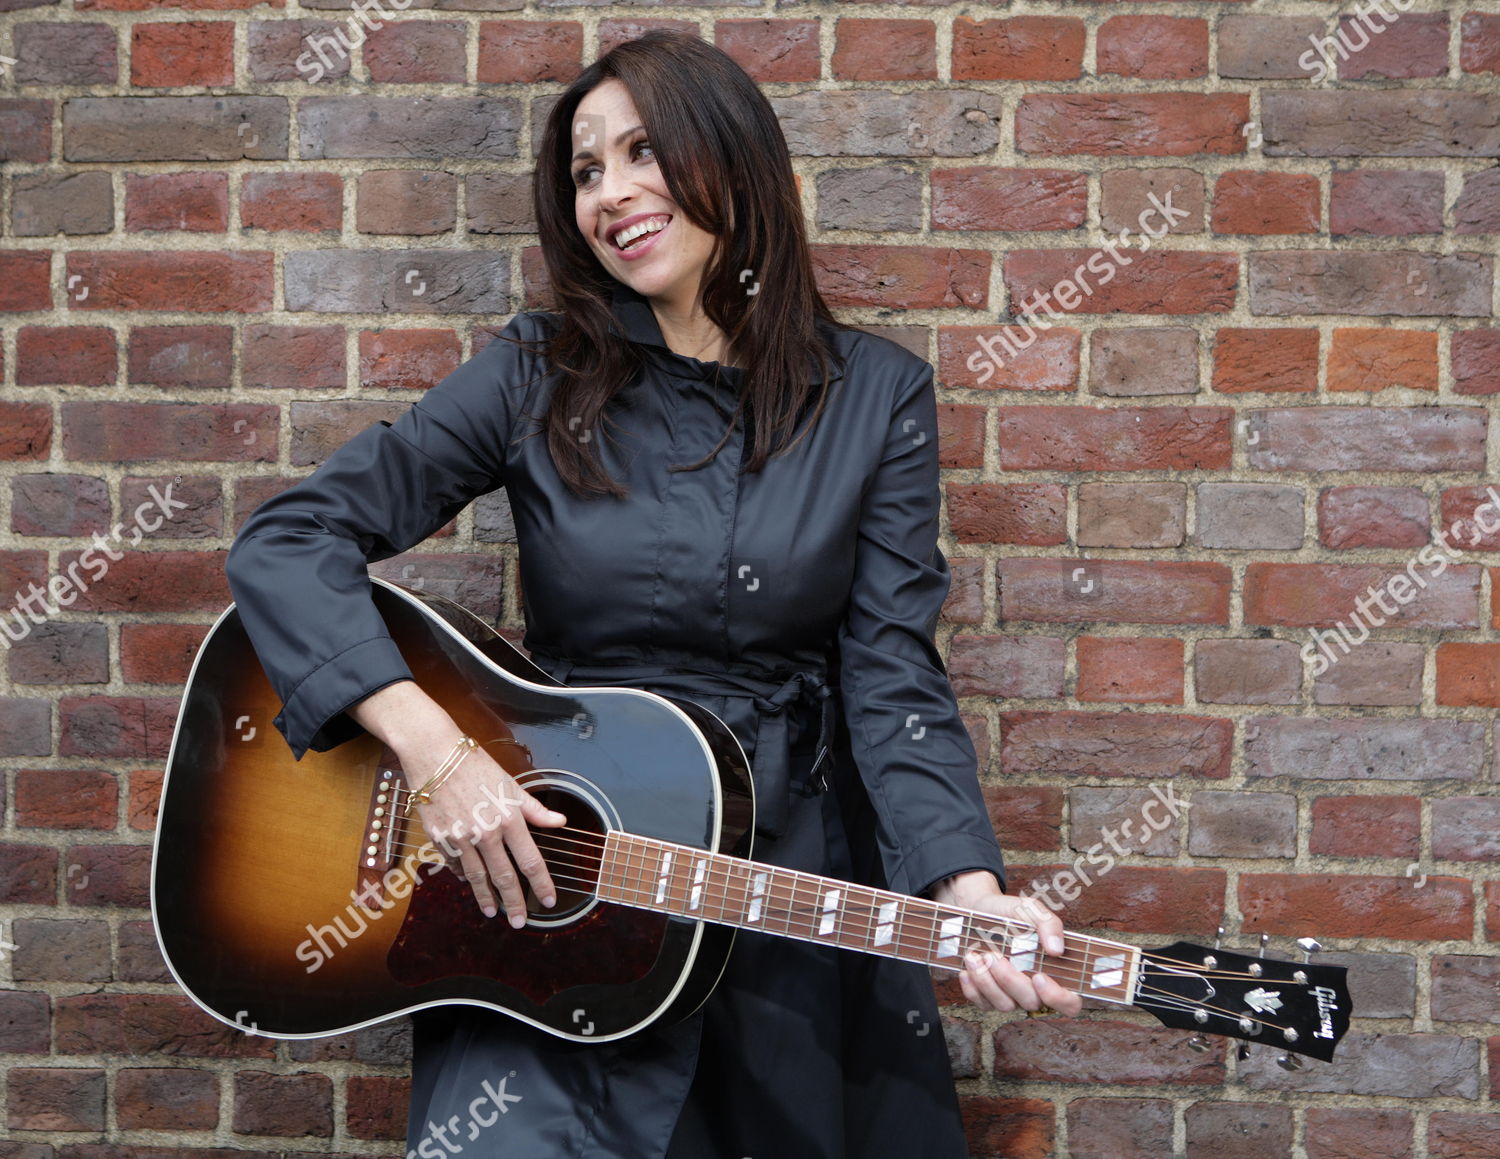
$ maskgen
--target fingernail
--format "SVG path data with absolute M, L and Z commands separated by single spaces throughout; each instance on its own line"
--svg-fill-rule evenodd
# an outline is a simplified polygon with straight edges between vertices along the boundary
M 983 964 L 982 956 L 976 951 L 971 951 L 966 954 L 966 960 L 972 965 L 977 966 Z
M 542 900 L 545 907 L 552 907 L 555 903 L 556 900 L 555 896 L 549 894 L 545 897 Z
M 1066 949 L 1066 945 L 1063 938 L 1057 937 L 1048 940 L 1046 946 L 1047 952 L 1056 955 L 1062 955 Z
M 497 910 L 493 905 L 484 905 L 480 908 L 487 918 L 492 918 L 496 916 Z
M 510 924 L 515 928 L 520 928 L 524 926 L 526 921 L 525 915 L 520 913 L 510 916 Z

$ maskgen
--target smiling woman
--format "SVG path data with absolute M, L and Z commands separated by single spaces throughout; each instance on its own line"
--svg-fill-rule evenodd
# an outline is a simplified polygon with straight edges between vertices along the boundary
M 634 687 L 706 708 L 735 735 L 754 783 L 754 818 L 743 925 L 717 981 L 682 1020 L 604 1042 L 566 1041 L 487 1009 L 435 1008 L 416 1012 L 409 1147 L 464 1119 L 480 1081 L 514 1075 L 493 1153 L 661 1159 L 754 1156 L 960 1159 L 968 1151 L 930 975 L 920 961 L 840 950 L 840 939 L 862 927 L 878 949 L 915 937 L 908 905 L 852 903 L 860 884 L 923 899 L 949 933 L 927 943 L 980 1008 L 1078 1011 L 1079 995 L 1002 955 L 965 956 L 963 909 L 1021 922 L 1035 950 L 1062 953 L 1061 921 L 1042 905 L 1003 893 L 1004 864 L 977 780 L 977 759 L 932 635 L 951 582 L 941 549 L 937 407 L 932 366 L 896 344 L 837 322 L 818 291 L 787 145 L 768 99 L 727 55 L 693 36 L 658 30 L 618 46 L 582 73 L 555 101 L 542 134 L 534 184 L 536 219 L 555 309 L 519 312 L 493 341 L 391 423 L 379 423 L 340 448 L 313 474 L 261 505 L 244 524 L 226 566 L 244 627 L 284 707 L 275 721 L 299 759 L 370 731 L 395 753 L 428 834 L 453 833 L 488 788 L 520 804 L 501 825 L 458 841 L 461 872 L 486 919 L 519 927 L 569 919 L 537 840 L 564 823 L 468 736 L 414 675 L 370 598 L 365 566 L 421 543 L 477 496 L 504 486 L 514 515 L 529 659 L 551 678 L 578 687 Z M 792 883 L 819 874 L 841 887 L 781 901 L 806 938 L 760 934 L 775 867 Z M 661 816 L 671 812 L 643 750 L 606 754 Z M 561 1016 L 589 1025 L 590 986 L 559 999 Z

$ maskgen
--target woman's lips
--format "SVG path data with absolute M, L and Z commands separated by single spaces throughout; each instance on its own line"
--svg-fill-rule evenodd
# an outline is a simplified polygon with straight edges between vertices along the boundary
M 642 256 L 653 248 L 659 239 L 671 226 L 673 218 L 668 220 L 662 228 L 639 239 L 628 249 L 621 249 L 612 241 L 608 243 L 615 256 L 623 260 L 634 260 Z

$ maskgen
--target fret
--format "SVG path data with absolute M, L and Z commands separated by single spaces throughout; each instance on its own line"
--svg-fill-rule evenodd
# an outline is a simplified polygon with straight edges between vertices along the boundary
M 876 922 L 871 942 L 872 948 L 890 945 L 895 941 L 900 909 L 900 901 L 890 901 L 879 904 L 876 910 Z

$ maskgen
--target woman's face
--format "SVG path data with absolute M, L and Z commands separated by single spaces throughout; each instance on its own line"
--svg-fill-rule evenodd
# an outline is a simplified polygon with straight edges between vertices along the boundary
M 691 313 L 696 308 L 703 274 L 715 238 L 688 220 L 671 196 L 627 87 L 612 77 L 600 83 L 580 100 L 573 122 L 573 156 L 570 169 L 575 191 L 575 217 L 579 229 L 607 272 L 640 293 L 680 313 Z M 632 227 L 665 227 L 631 239 Z M 631 240 L 623 251 L 616 240 Z

